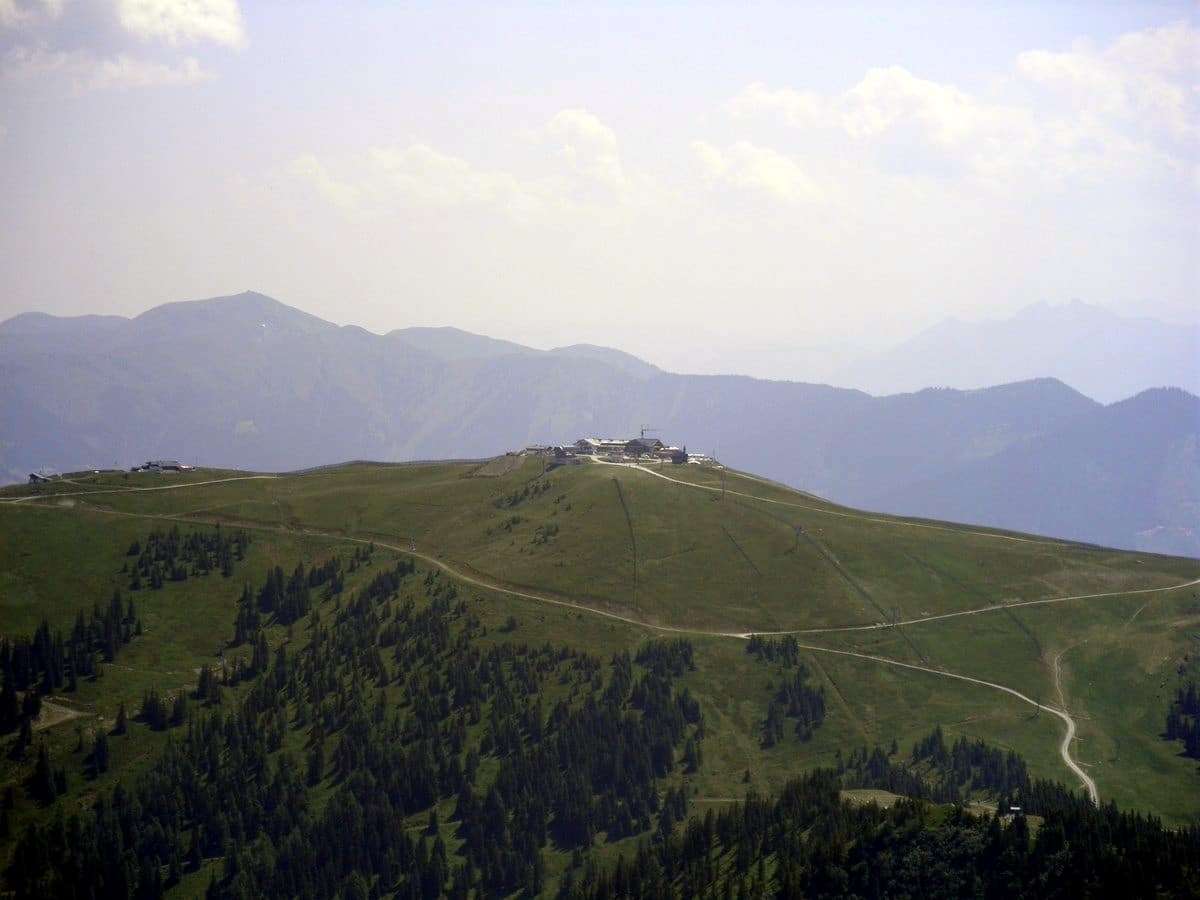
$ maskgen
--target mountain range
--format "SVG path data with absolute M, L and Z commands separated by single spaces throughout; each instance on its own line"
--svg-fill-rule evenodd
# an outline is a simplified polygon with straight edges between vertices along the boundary
M 644 424 L 665 440 L 715 454 L 726 464 L 862 508 L 985 524 L 1140 550 L 1200 555 L 1200 399 L 1180 389 L 1153 389 L 1105 406 L 1056 379 L 1039 378 L 974 390 L 931 389 L 877 397 L 859 390 L 743 377 L 672 374 L 618 350 L 582 344 L 545 351 L 448 328 L 407 328 L 380 336 L 354 326 L 335 325 L 250 291 L 233 297 L 165 304 L 132 319 L 104 316 L 61 318 L 31 312 L 0 323 L 0 473 L 5 481 L 23 480 L 31 469 L 121 466 L 167 456 L 198 464 L 264 470 L 287 470 L 350 459 L 400 460 L 484 457 L 534 443 L 568 443 L 582 436 L 635 435 Z
M 1116 402 L 1152 386 L 1174 386 L 1200 394 L 1200 325 L 1175 324 L 1144 317 L 1121 316 L 1102 307 L 1075 301 L 1057 306 L 1045 302 L 1029 305 L 1008 319 L 970 322 L 950 318 L 889 349 L 852 359 L 841 367 L 827 367 L 824 373 L 832 382 L 878 393 L 919 390 L 928 386 L 947 386 L 968 389 L 1045 376 L 1055 376 L 1101 402 Z

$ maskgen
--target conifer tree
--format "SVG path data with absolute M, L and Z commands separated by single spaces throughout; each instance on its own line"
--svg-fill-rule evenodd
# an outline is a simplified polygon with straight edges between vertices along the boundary
M 54 802 L 57 795 L 46 746 L 44 742 L 39 744 L 34 772 L 30 785 L 31 792 L 36 802 L 44 806 Z

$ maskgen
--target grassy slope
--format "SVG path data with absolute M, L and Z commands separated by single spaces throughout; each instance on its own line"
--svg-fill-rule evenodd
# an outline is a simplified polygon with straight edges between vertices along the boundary
M 302 529 L 410 547 L 498 584 L 519 586 L 649 623 L 706 631 L 798 629 L 860 624 L 964 610 L 1006 601 L 1166 586 L 1200 576 L 1197 561 L 1129 554 L 1047 540 L 1008 540 L 1001 532 L 861 514 L 736 473 L 722 474 L 698 467 L 665 467 L 664 474 L 715 488 L 704 492 L 624 468 L 589 465 L 543 472 L 531 460 L 502 478 L 471 477 L 471 466 L 355 467 L 280 479 L 234 481 L 167 491 L 131 492 L 123 476 L 110 476 L 113 492 L 0 507 L 0 630 L 28 633 L 43 614 L 65 628 L 77 607 L 110 594 L 125 546 L 155 523 L 145 516 L 185 516 L 257 525 L 251 558 L 226 593 L 188 582 L 192 596 L 142 593 L 136 598 L 149 634 L 120 657 L 129 673 L 110 667 L 102 685 L 85 686 L 79 700 L 110 716 L 119 696 L 134 704 L 148 684 L 176 689 L 228 633 L 243 572 L 257 582 L 266 562 L 321 559 L 335 541 Z M 1097 780 L 1101 796 L 1181 822 L 1200 815 L 1193 765 L 1158 738 L 1173 666 L 1200 627 L 1195 589 L 1022 607 L 892 629 L 804 635 L 801 642 L 882 655 L 992 680 L 1057 705 L 1053 660 L 1061 652 L 1065 704 L 1080 724 L 1076 754 Z M 1058 757 L 1061 722 L 997 691 L 869 661 L 812 652 L 805 659 L 827 688 L 829 716 L 812 741 L 759 749 L 758 729 L 777 670 L 750 658 L 736 639 L 696 636 L 697 669 L 686 681 L 702 702 L 709 728 L 703 770 L 692 780 L 699 798 L 742 796 L 744 771 L 760 791 L 856 745 L 899 741 L 902 751 L 933 726 L 1012 747 L 1027 758 L 1035 774 L 1074 782 Z M 520 641 L 568 643 L 601 653 L 635 647 L 651 630 L 489 591 L 474 591 L 490 622 L 516 615 Z M 550 487 L 508 509 L 494 501 L 546 481 Z M 559 533 L 544 543 L 533 540 L 538 527 L 557 524 Z M 60 726 L 59 750 L 75 744 L 71 726 Z M 103 476 L 89 490 L 105 490 Z

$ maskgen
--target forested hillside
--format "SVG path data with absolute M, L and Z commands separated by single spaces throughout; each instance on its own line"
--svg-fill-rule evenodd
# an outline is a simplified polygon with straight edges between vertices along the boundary
M 149 691 L 132 723 L 98 734 L 82 771 L 53 771 L 41 744 L 28 791 L 39 807 L 65 806 L 72 781 L 87 779 L 88 767 L 107 769 L 108 741 L 136 741 L 142 728 L 173 733 L 158 760 L 131 785 L 98 795 L 89 813 L 19 831 L 6 879 L 20 897 L 159 896 L 212 858 L 224 859 L 212 891 L 223 896 L 332 896 L 368 886 L 403 897 L 465 896 L 473 889 L 489 894 L 540 893 L 546 885 L 546 852 L 589 848 L 599 833 L 610 844 L 657 827 L 667 832 L 686 812 L 686 799 L 671 779 L 698 765 L 702 719 L 697 703 L 671 683 L 684 667 L 678 645 L 644 646 L 636 668 L 627 653 L 606 660 L 565 647 L 485 640 L 487 630 L 450 583 L 432 571 L 420 578 L 410 560 L 380 571 L 344 599 L 337 558 L 318 570 L 269 571 L 258 591 L 244 593 L 226 652 L 236 656 L 218 672 L 204 667 L 195 688 L 166 699 Z M 308 639 L 269 647 L 263 624 L 286 627 L 302 620 Z M 14 685 L 13 648 L 1 648 L 6 686 Z M 325 584 L 325 618 L 313 596 Z M 28 749 L 18 740 L 9 756 L 19 760 Z
M 1075 897 L 1121 888 L 1123 896 L 1187 896 L 1200 878 L 1200 831 L 1172 835 L 1154 821 L 1091 807 L 1054 784 L 1030 781 L 1021 758 L 962 740 L 948 748 L 940 729 L 913 747 L 910 760 L 855 750 L 838 770 L 818 770 L 787 785 L 776 799 L 748 795 L 744 805 L 699 817 L 685 785 L 701 762 L 704 721 L 699 702 L 672 681 L 694 667 L 692 643 L 684 639 L 653 641 L 606 661 L 585 652 L 491 636 L 451 582 L 406 560 L 379 569 L 370 551 L 356 548 L 347 574 L 338 556 L 311 570 L 270 568 L 256 591 L 245 587 L 221 667 L 203 667 L 195 687 L 166 699 L 148 691 L 136 716 L 120 714 L 110 733 L 100 729 L 76 767 L 53 769 L 43 742 L 19 803 L 13 785 L 6 789 L 1 833 L 11 849 L 4 882 L 20 897 L 160 897 L 207 872 L 206 897 L 386 896 L 431 898 L 553 893 L 566 897 L 694 896 L 715 890 L 739 896 L 958 895 L 971 884 L 986 891 L 1037 884 L 1039 895 Z M 99 652 L 105 664 L 118 661 L 107 628 L 94 626 L 46 646 L 42 627 L 31 641 L 0 644 L 6 697 L 23 684 L 26 697 L 49 697 L 98 672 L 77 662 Z M 824 700 L 802 687 L 808 674 L 793 641 L 755 640 L 746 652 L 797 672 L 764 720 L 764 747 L 773 746 L 775 709 L 798 718 L 797 735 L 821 724 Z M 136 742 L 142 730 L 169 732 L 170 740 L 134 782 L 93 794 L 86 811 L 68 811 L 79 788 L 109 768 L 110 744 Z M 852 805 L 840 795 L 842 788 L 880 788 L 907 796 L 889 810 Z M 308 640 L 285 639 L 271 652 L 265 632 L 303 622 Z M 8 748 L 12 761 L 32 752 L 26 737 L 34 709 L 19 715 L 22 736 Z M 620 846 L 637 839 L 627 856 L 587 855 L 596 844 Z M 997 815 L 966 811 L 972 797 L 993 797 Z M 185 535 L 184 546 L 211 544 L 211 531 Z M 178 531 L 148 536 L 147 545 L 178 542 Z M 1146 865 L 1157 873 L 1152 889 L 1133 873 Z M 935 860 L 936 872 L 922 872 L 921 858 Z M 360 588 L 347 594 L 346 573 Z M 30 801 L 44 812 L 30 820 Z

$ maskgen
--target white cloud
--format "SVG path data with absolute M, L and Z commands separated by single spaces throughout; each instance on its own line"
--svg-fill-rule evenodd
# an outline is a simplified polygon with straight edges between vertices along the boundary
M 63 52 L 52 52 L 43 47 L 32 47 L 18 46 L 12 48 L 6 53 L 0 73 L 5 80 L 30 80 L 47 75 L 60 73 L 65 68 L 70 54 Z
M 1125 35 L 1108 48 L 1097 49 L 1088 41 L 1077 41 L 1069 52 L 1028 51 L 1019 55 L 1014 66 L 1017 77 L 1047 93 L 1051 98 L 1126 124 L 1166 131 L 1170 136 L 1195 139 L 1200 132 L 1200 31 L 1182 22 L 1165 27 Z
M 0 0 L 0 29 L 11 28 L 19 28 L 31 25 L 39 21 L 43 18 L 56 19 L 60 17 L 63 9 L 63 0 L 40 0 L 30 3 L 22 3 L 17 0 Z
M 1032 148 L 1031 161 L 1045 161 L 1053 172 L 1063 175 L 1081 174 L 1097 177 L 1179 177 L 1192 179 L 1200 152 L 1200 31 L 1183 22 L 1127 34 L 1102 49 L 1086 41 L 1077 41 L 1067 52 L 1029 51 L 1017 56 L 1011 78 L 1013 86 L 1024 91 L 1033 110 L 1041 140 Z
M 202 70 L 197 60 L 191 57 L 185 58 L 176 66 L 132 58 L 123 54 L 115 57 L 99 60 L 93 67 L 85 87 L 90 90 L 101 90 L 111 88 L 134 88 L 196 83 L 212 77 Z
M 592 113 L 583 108 L 570 108 L 558 112 L 546 126 L 534 132 L 535 139 L 556 145 L 558 153 L 572 171 L 596 180 L 619 194 L 626 190 L 628 183 L 619 153 L 615 132 Z
M 359 204 L 360 191 L 352 185 L 338 181 L 331 176 L 323 164 L 312 153 L 306 153 L 294 160 L 286 168 L 288 174 L 311 184 L 318 194 L 333 205 L 345 210 L 355 209 Z
M 28 27 L 31 36 L 23 43 L 9 48 L 0 62 L 0 79 L 11 82 L 45 81 L 74 95 L 105 90 L 192 84 L 212 77 L 194 56 L 179 56 L 170 51 L 151 59 L 140 53 L 111 48 L 107 51 L 85 46 L 61 50 L 57 38 L 62 30 L 52 24 L 64 15 L 65 0 L 0 0 L 0 26 Z M 170 44 L 207 39 L 234 46 L 244 44 L 244 33 L 236 0 L 116 0 L 106 5 L 106 15 L 115 15 L 124 28 L 143 38 L 158 38 Z
M 321 197 L 345 211 L 366 214 L 383 212 L 397 203 L 433 209 L 469 208 L 498 210 L 523 220 L 552 212 L 605 212 L 619 218 L 639 204 L 643 207 L 659 197 L 649 179 L 625 172 L 614 131 L 585 109 L 573 108 L 559 111 L 544 126 L 520 132 L 524 138 L 551 148 L 566 167 L 558 174 L 530 177 L 499 169 L 483 168 L 424 143 L 372 147 L 356 159 L 342 160 L 338 167 L 350 174 L 343 180 L 333 177 L 325 163 L 312 154 L 304 154 L 286 167 L 289 174 L 310 184 Z
M 765 114 L 778 116 L 795 125 L 818 121 L 826 114 L 826 102 L 815 93 L 786 88 L 772 89 L 761 83 L 756 82 L 750 85 L 740 94 L 727 104 L 727 109 L 736 117 Z
M 838 99 L 838 119 L 845 134 L 855 141 L 878 145 L 883 166 L 957 174 L 964 171 L 978 176 L 991 177 L 1020 165 L 1038 139 L 1036 125 L 1030 110 L 996 102 L 985 102 L 953 85 L 921 79 L 899 66 L 870 69 L 861 81 Z
M 942 84 L 918 78 L 899 66 L 870 69 L 861 82 L 846 93 L 841 100 L 841 121 L 847 133 L 854 138 L 876 138 L 892 129 L 911 122 L 919 123 L 936 142 L 949 146 L 961 146 L 977 133 L 988 129 L 997 115 L 954 86 Z
M 759 192 L 786 204 L 793 205 L 821 201 L 823 194 L 819 187 L 793 159 L 772 149 L 757 146 L 742 140 L 724 151 L 701 140 L 692 143 L 692 149 L 704 168 L 706 180 L 711 184 L 723 183 Z
M 365 214 L 386 211 L 397 203 L 433 209 L 469 208 L 491 208 L 520 217 L 541 214 L 551 205 L 563 203 L 568 186 L 558 179 L 521 180 L 509 172 L 479 169 L 462 159 L 439 151 L 425 144 L 412 144 L 402 147 L 371 147 L 364 156 L 348 162 L 345 167 L 357 173 L 351 180 L 336 179 L 314 154 L 304 154 L 287 166 L 288 174 L 310 184 L 319 196 L 344 211 Z
M 16 5 L 15 0 L 0 0 L 0 28 L 13 28 L 18 27 L 28 21 L 29 13 Z
M 424 144 L 414 144 L 403 148 L 373 148 L 368 155 L 372 177 L 384 187 L 420 205 L 431 207 L 483 206 L 501 209 L 521 215 L 543 211 L 547 197 L 533 184 L 520 181 L 512 173 L 477 169 L 463 159 L 442 153 Z
M 245 47 L 246 41 L 244 24 L 237 0 L 119 0 L 118 14 L 121 26 L 144 40 L 161 40 L 173 46 L 182 43 L 209 41 L 235 48 Z
M 79 93 L 110 89 L 152 87 L 195 83 L 210 77 L 194 58 L 185 58 L 176 65 L 134 58 L 124 54 L 106 58 L 97 57 L 86 51 L 52 51 L 43 46 L 31 47 L 18 46 L 11 49 L 6 55 L 0 68 L 0 79 L 22 81 L 41 79 L 59 79 L 66 82 L 72 92 Z
M 773 116 L 838 148 L 849 138 L 845 151 L 872 168 L 954 178 L 965 174 L 1000 188 L 1016 177 L 1058 182 L 1067 179 L 1133 179 L 1165 175 L 1192 181 L 1200 152 L 1200 32 L 1186 23 L 1127 34 L 1103 48 L 1082 40 L 1063 53 L 1034 49 L 1017 56 L 1010 71 L 979 94 L 952 84 L 924 79 L 901 67 L 872 68 L 849 90 L 823 97 L 803 91 L 752 84 L 725 106 L 736 119 L 753 113 Z

